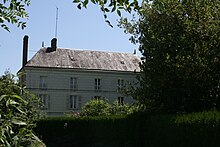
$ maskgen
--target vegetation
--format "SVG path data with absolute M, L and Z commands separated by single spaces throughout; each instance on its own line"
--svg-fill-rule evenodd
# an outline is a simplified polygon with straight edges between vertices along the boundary
M 78 117 L 80 118 L 72 117 L 50 118 L 39 120 L 35 129 L 35 132 L 40 136 L 47 146 L 61 146 L 65 143 L 65 146 L 116 146 L 114 147 L 124 146 L 129 147 L 134 146 L 165 147 L 176 146 L 180 147 L 193 146 L 200 146 L 204 147 L 209 146 L 219 146 L 220 141 L 219 139 L 220 135 L 219 132 L 220 126 L 219 122 L 220 118 L 220 113 L 216 111 L 208 111 L 210 112 L 194 113 L 185 115 L 163 114 L 139 113 L 128 115 L 85 117 Z
M 42 143 L 38 138 L 38 137 L 33 134 L 32 130 L 35 126 L 35 122 L 38 117 L 39 119 L 39 112 L 37 108 L 39 105 L 38 98 L 35 97 L 26 91 L 21 87 L 19 85 L 14 79 L 14 76 L 12 75 L 8 72 L 6 72 L 6 74 L 0 77 L 0 125 L 1 123 L 0 130 L 0 145 L 9 147 L 10 146 L 14 147 L 21 146 L 33 146 L 38 144 L 42 144 Z
M 131 105 L 125 104 L 120 104 L 116 101 L 112 104 L 108 103 L 108 100 L 106 99 L 93 99 L 89 101 L 83 106 L 83 107 L 79 115 L 75 115 L 78 117 L 79 116 L 101 116 L 118 115 L 122 115 L 129 114 L 140 111 L 141 110 L 139 106 L 140 105 L 135 104 Z
M 25 23 L 24 19 L 28 18 L 28 15 L 25 9 L 25 6 L 29 6 L 30 4 L 30 0 L 2 0 L 0 3 L 0 26 L 4 29 L 8 31 L 9 31 L 8 23 L 9 24 L 15 24 L 23 29 L 26 27 L 26 21 Z
M 152 107 L 152 108 L 160 111 L 173 112 L 187 112 L 208 110 L 220 107 L 219 91 L 220 71 L 219 67 L 220 63 L 219 57 L 220 53 L 220 1 L 213 1 L 207 0 L 195 1 L 181 0 L 183 1 L 173 0 L 155 0 L 150 3 L 143 5 L 142 10 L 138 12 L 139 20 L 131 22 L 128 22 L 126 18 L 121 21 L 121 25 L 126 29 L 126 31 L 133 34 L 132 40 L 139 43 L 140 45 L 139 49 L 143 56 L 143 63 L 141 67 L 143 72 L 141 79 L 141 88 L 135 90 L 134 95 L 138 101 Z

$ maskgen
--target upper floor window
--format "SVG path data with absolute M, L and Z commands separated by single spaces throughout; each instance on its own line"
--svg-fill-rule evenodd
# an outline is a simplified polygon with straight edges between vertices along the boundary
M 124 97 L 118 97 L 118 104 L 120 105 L 124 105 Z
M 71 77 L 70 80 L 70 89 L 77 89 L 77 78 L 73 77 Z
M 39 97 L 42 103 L 42 104 L 41 108 L 44 109 L 48 109 L 49 107 L 49 95 L 45 94 L 39 94 Z
M 118 83 L 117 88 L 118 86 L 118 91 L 122 91 L 124 86 L 124 80 L 122 79 L 118 79 Z
M 40 88 L 45 89 L 47 88 L 47 76 L 40 76 L 40 82 L 39 86 Z
M 69 101 L 70 106 L 69 104 L 70 109 L 79 109 L 81 105 L 81 98 L 80 97 L 75 95 L 71 95 L 70 98 L 70 103 Z
M 101 90 L 101 79 L 97 78 L 95 80 L 95 90 Z

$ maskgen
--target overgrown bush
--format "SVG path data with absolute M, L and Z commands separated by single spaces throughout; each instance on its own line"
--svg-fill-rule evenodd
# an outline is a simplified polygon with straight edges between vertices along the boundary
M 1 123 L 0 130 L 0 146 L 10 146 L 14 147 L 21 146 L 33 146 L 39 144 L 43 145 L 42 144 L 42 143 L 38 138 L 38 137 L 33 134 L 32 130 L 35 126 L 34 120 L 35 122 L 38 117 L 39 119 L 39 112 L 38 108 L 39 104 L 39 99 L 33 95 L 29 93 L 16 82 L 13 75 L 8 72 L 6 72 L 6 74 L 0 77 L 0 125 Z

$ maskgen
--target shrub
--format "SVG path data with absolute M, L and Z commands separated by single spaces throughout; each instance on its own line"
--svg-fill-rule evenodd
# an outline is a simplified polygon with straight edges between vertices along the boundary
M 93 99 L 89 101 L 82 107 L 81 115 L 84 116 L 97 116 L 110 115 L 110 105 L 107 100 L 107 99 L 98 100 L 100 99 L 95 100 L 97 99 Z

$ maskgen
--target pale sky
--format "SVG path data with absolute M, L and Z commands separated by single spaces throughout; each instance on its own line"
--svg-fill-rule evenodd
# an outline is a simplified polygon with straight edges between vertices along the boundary
M 15 74 L 21 68 L 22 60 L 22 50 L 23 36 L 28 34 L 29 38 L 29 46 L 28 59 L 30 59 L 41 47 L 44 41 L 45 47 L 50 46 L 50 41 L 55 35 L 56 7 L 58 7 L 58 48 L 82 49 L 87 50 L 97 50 L 115 52 L 120 52 L 133 53 L 134 49 L 138 50 L 138 46 L 130 43 L 129 39 L 130 35 L 124 33 L 123 30 L 117 27 L 117 22 L 116 20 L 120 18 L 115 14 L 109 14 L 109 18 L 114 26 L 114 28 L 109 27 L 105 22 L 102 13 L 99 9 L 99 7 L 92 4 L 89 5 L 88 9 L 78 10 L 71 0 L 32 0 L 31 5 L 26 9 L 29 14 L 29 18 L 27 21 L 27 27 L 24 31 L 12 25 L 9 25 L 10 29 L 10 33 L 0 28 L 0 76 L 4 73 L 6 69 L 10 69 L 11 73 Z

